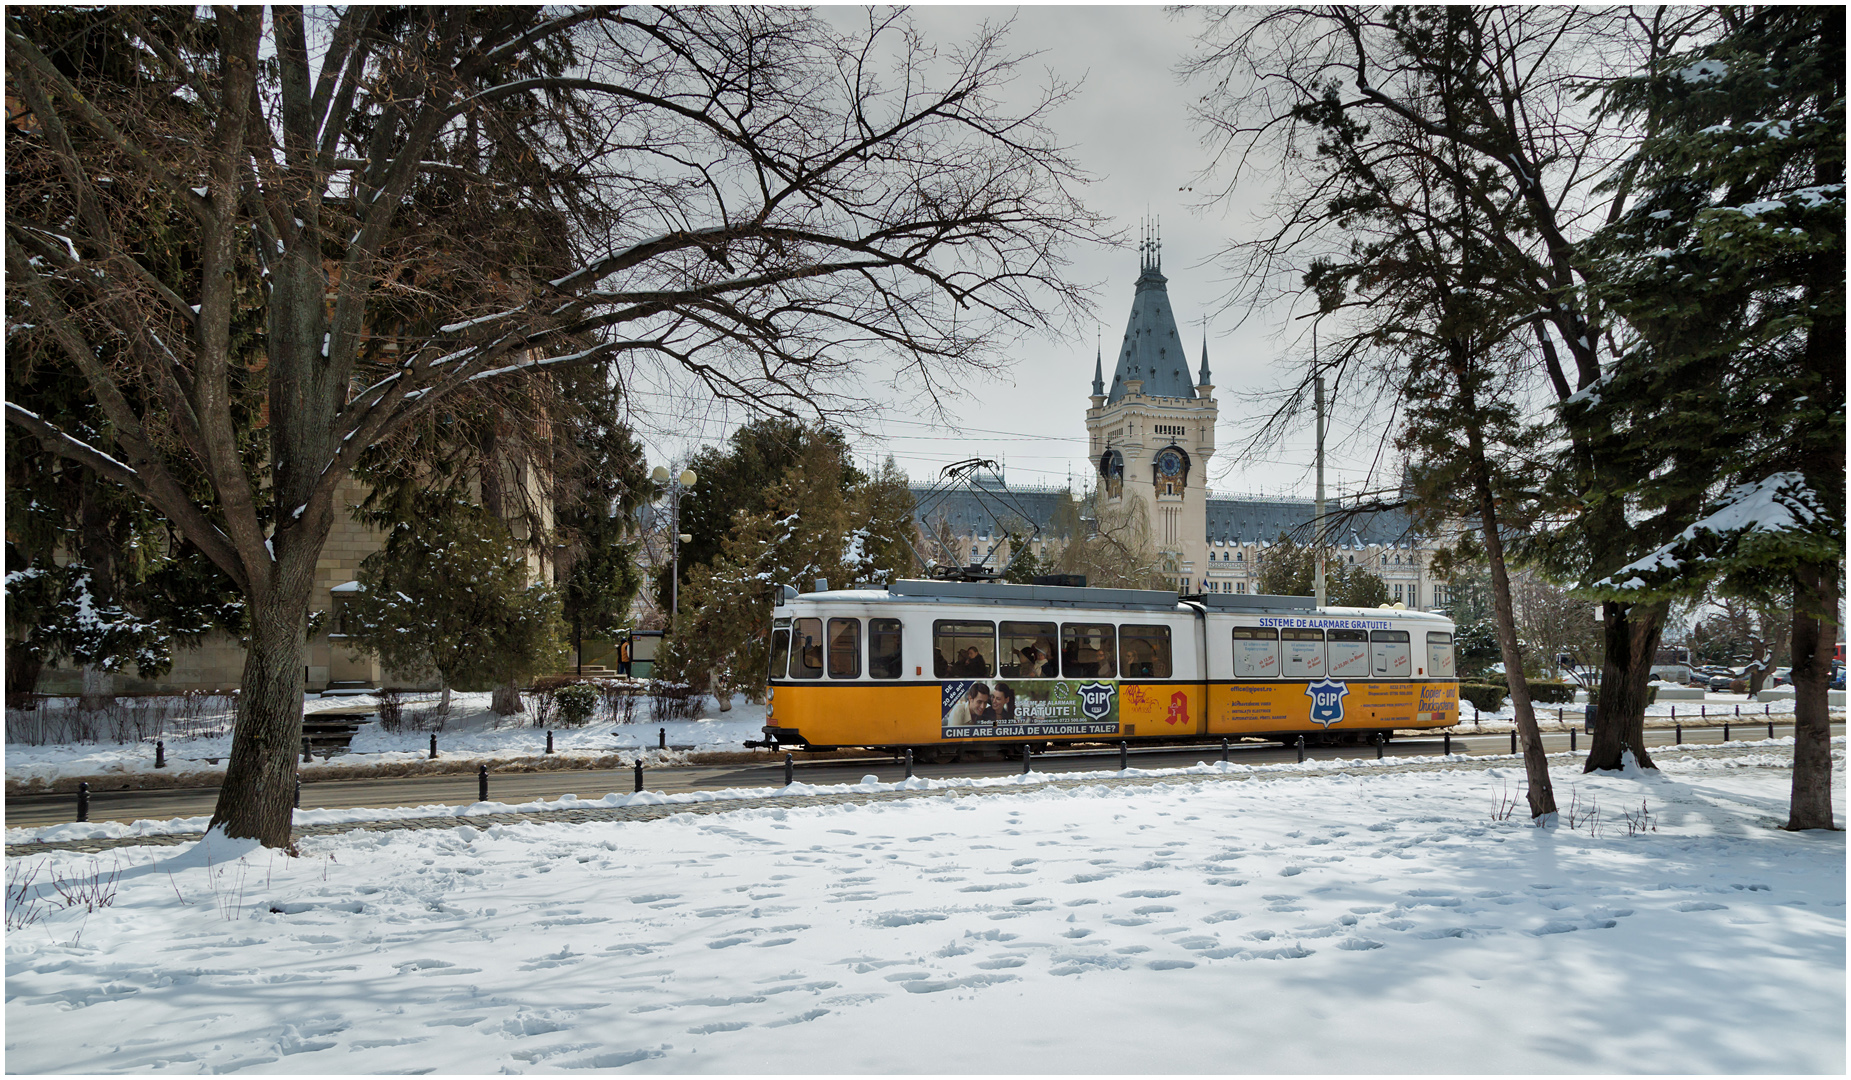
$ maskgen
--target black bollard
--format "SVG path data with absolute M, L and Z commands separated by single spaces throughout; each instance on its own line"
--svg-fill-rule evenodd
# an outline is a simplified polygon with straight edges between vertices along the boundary
M 154 767 L 158 769 L 166 767 L 164 748 L 164 742 L 157 739 Z
M 1726 719 L 1723 726 L 1723 732 L 1722 741 L 1725 742 L 1730 741 L 1730 722 Z
M 1120 771 L 1125 771 L 1128 767 L 1128 743 L 1122 739 L 1119 745 L 1120 755 Z
M 304 763 L 310 763 L 313 761 L 310 746 L 304 739 L 302 755 L 302 759 Z
M 1224 737 L 1221 741 L 1222 750 L 1221 751 L 1221 762 L 1226 764 L 1229 760 L 1230 740 Z
M 914 775 L 914 757 L 912 748 L 907 747 L 904 754 L 905 770 L 905 779 L 911 779 Z
M 555 753 L 553 731 L 546 731 L 546 746 L 545 753 L 549 755 Z
M 301 792 L 302 782 L 299 774 L 295 777 L 294 808 L 299 809 L 301 804 Z
M 784 781 L 786 786 L 790 786 L 794 781 L 794 758 L 792 754 L 787 752 L 784 764 L 785 768 L 785 776 Z
M 1570 739 L 1570 748 L 1571 752 L 1577 752 L 1577 731 L 1572 728 L 1569 729 Z
M 640 757 L 635 761 L 634 772 L 635 777 L 634 784 L 634 791 L 641 793 L 644 789 L 643 762 Z
M 430 736 L 429 743 L 429 758 L 434 760 L 438 757 L 437 742 L 437 736 L 434 731 Z
M 1514 755 L 1518 753 L 1518 734 L 1514 726 L 1511 735 L 1511 754 Z
M 1031 771 L 1032 750 L 1029 744 L 1025 743 L 1022 746 L 1022 760 L 1023 764 L 1022 773 L 1025 775 Z
M 90 786 L 88 782 L 80 782 L 78 789 L 77 813 L 76 820 L 80 822 L 88 822 L 89 818 Z
M 1474 722 L 1475 728 L 1479 726 L 1480 720 L 1479 708 L 1474 703 Z
M 481 764 L 478 768 L 479 801 L 484 802 L 488 801 L 488 769 L 486 764 Z
M 1768 733 L 1767 738 L 1771 740 L 1775 737 L 1774 732 L 1774 725 L 1771 721 L 1767 723 L 1767 731 Z
M 1376 749 L 1376 759 L 1381 761 L 1384 757 L 1385 751 L 1385 740 L 1381 733 L 1377 732 L 1373 737 L 1373 741 Z
M 1295 739 L 1295 745 L 1298 763 L 1304 763 L 1306 756 L 1306 743 L 1305 738 L 1301 735 Z
M 1443 756 L 1451 756 L 1452 752 L 1451 747 L 1451 734 L 1449 732 L 1444 734 L 1443 751 Z
M 659 749 L 665 750 L 667 749 L 666 738 L 666 729 L 665 728 L 659 728 Z

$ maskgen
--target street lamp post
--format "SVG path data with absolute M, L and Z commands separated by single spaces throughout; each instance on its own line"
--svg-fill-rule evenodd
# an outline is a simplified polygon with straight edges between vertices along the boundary
M 1312 331 L 1314 380 L 1314 416 L 1316 451 L 1316 480 L 1314 542 L 1314 593 L 1316 606 L 1321 609 L 1327 605 L 1327 590 L 1324 543 L 1325 489 L 1325 474 L 1324 446 L 1325 432 L 1324 407 L 1324 377 L 1317 365 L 1317 336 L 1319 319 L 1314 318 Z
M 679 532 L 679 508 L 682 497 L 697 482 L 698 476 L 692 469 L 685 469 L 673 477 L 665 467 L 657 465 L 650 475 L 655 482 L 666 484 L 671 508 L 671 535 L 672 557 L 670 631 L 674 634 L 678 619 L 679 545 L 691 541 L 692 536 Z

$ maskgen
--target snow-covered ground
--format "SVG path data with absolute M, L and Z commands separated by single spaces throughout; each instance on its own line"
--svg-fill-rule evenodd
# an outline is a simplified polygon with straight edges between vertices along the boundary
M 1559 798 L 1600 817 L 1540 830 L 1495 808 L 1522 788 L 1521 768 L 1184 779 L 1154 787 L 980 788 L 870 805 L 817 804 L 630 823 L 469 827 L 307 838 L 296 860 L 210 838 L 192 847 L 9 859 L 9 878 L 35 868 L 38 883 L 121 867 L 112 907 L 53 911 L 7 935 L 6 1059 L 9 1071 L 495 1072 L 594 1069 L 659 1072 L 1843 1072 L 1845 1067 L 1845 835 L 1781 832 L 1789 775 L 1784 769 L 1668 754 L 1661 773 L 1585 777 L 1570 763 L 1556 772 Z M 1843 744 L 1834 780 L 1843 816 Z
M 640 753 L 650 764 L 666 764 L 708 751 L 742 751 L 745 740 L 763 738 L 764 708 L 736 698 L 732 710 L 721 713 L 712 698 L 706 699 L 697 720 L 651 721 L 648 699 L 641 697 L 632 723 L 597 722 L 576 729 L 554 728 L 555 751 L 560 755 L 590 757 L 619 751 L 631 760 Z M 153 739 L 140 743 L 63 743 L 34 746 L 10 743 L 5 746 L 5 776 L 9 789 L 47 790 L 62 778 L 155 774 Z M 533 758 L 545 753 L 546 730 L 531 725 L 524 716 L 505 718 L 488 711 L 489 694 L 453 694 L 452 715 L 438 734 L 440 755 L 472 764 Z M 411 765 L 428 759 L 430 732 L 410 730 L 391 733 L 375 722 L 362 725 L 352 740 L 351 753 L 335 756 L 328 764 L 303 765 L 304 775 L 312 777 L 318 768 L 357 769 Z M 166 773 L 224 774 L 232 736 L 225 734 L 199 738 L 165 737 Z M 304 704 L 308 714 L 354 706 L 377 707 L 371 694 L 327 698 L 309 697 Z M 657 750 L 665 730 L 667 744 L 693 750 Z

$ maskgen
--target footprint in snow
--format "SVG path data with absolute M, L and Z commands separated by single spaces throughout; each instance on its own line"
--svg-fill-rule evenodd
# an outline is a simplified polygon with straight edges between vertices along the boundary
M 1690 912 L 1720 910 L 1727 910 L 1728 905 L 1706 901 L 1686 901 L 1673 905 L 1673 910 L 1681 912 Z

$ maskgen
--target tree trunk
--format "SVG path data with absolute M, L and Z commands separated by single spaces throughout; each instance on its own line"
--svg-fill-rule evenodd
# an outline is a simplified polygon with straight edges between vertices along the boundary
M 79 701 L 79 709 L 86 712 L 100 711 L 114 702 L 114 680 L 112 674 L 93 665 L 83 665 L 80 670 L 82 680 Z
M 521 689 L 514 681 L 494 687 L 491 700 L 491 711 L 500 716 L 510 716 L 522 712 Z
M 1772 656 L 1768 643 L 1756 632 L 1750 636 L 1751 662 L 1745 670 L 1748 697 L 1752 700 L 1756 699 L 1768 678 L 1772 668 Z
M 1532 818 L 1538 819 L 1557 813 L 1546 755 L 1528 691 L 1521 650 L 1516 630 L 1510 584 L 1498 529 L 1494 497 L 1483 468 L 1476 468 L 1480 513 L 1485 539 L 1485 548 L 1492 579 L 1494 616 L 1528 783 L 1527 796 Z M 1474 432 L 1468 439 L 1475 441 L 1477 437 Z
M 1828 685 L 1836 639 L 1839 594 L 1837 566 L 1812 564 L 1795 571 L 1792 643 L 1792 680 L 1796 691 L 1794 760 L 1788 829 L 1835 829 L 1831 791 L 1832 770 L 1831 729 L 1828 707 Z
M 1667 600 L 1629 605 L 1610 601 L 1602 605 L 1606 655 L 1596 699 L 1599 707 L 1584 772 L 1622 769 L 1626 750 L 1631 750 L 1640 768 L 1655 768 L 1644 744 L 1644 713 L 1649 693 L 1650 667 L 1658 646 L 1669 604 Z
M 300 596 L 292 601 L 251 604 L 250 638 L 242 678 L 229 764 L 210 825 L 223 827 L 229 837 L 256 838 L 267 848 L 288 848 L 292 845 L 293 791 L 301 745 L 305 673 L 302 661 L 306 646 L 307 590 L 302 588 Z

